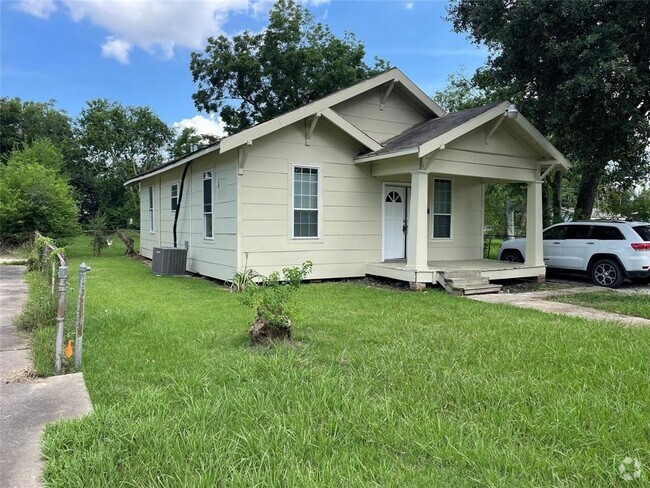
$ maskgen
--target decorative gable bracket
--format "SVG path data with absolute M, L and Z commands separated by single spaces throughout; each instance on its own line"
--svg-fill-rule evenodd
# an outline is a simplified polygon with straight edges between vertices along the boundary
M 307 123 L 308 127 L 306 127 L 305 141 L 305 145 L 309 147 L 311 138 L 315 130 L 317 124 L 322 114 L 319 112 L 312 117 L 307 119 Z
M 245 145 L 238 147 L 238 173 L 240 176 L 244 174 L 244 167 L 248 156 L 249 148 L 252 144 L 252 140 L 248 140 Z

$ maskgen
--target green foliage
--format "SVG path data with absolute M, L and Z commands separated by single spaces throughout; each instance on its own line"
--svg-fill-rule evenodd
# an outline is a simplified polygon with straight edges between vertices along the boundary
M 107 219 L 102 215 L 96 215 L 90 222 L 88 227 L 91 233 L 91 244 L 93 255 L 100 256 L 102 251 L 108 244 L 107 240 L 110 234 L 107 225 Z
M 78 213 L 68 182 L 53 169 L 40 164 L 39 154 L 44 146 L 39 143 L 36 149 L 30 147 L 14 152 L 6 165 L 0 167 L 0 213 L 2 217 L 0 235 L 3 240 L 18 242 L 25 241 L 37 230 L 55 238 L 76 235 L 80 229 L 77 223 Z M 51 155 L 56 150 L 50 146 L 45 152 Z
M 449 75 L 447 79 L 447 86 L 443 90 L 437 91 L 432 98 L 448 112 L 454 112 L 480 106 L 499 101 L 494 94 L 490 94 L 484 89 L 479 88 L 473 80 L 467 77 L 463 68 L 461 68 L 458 73 Z
M 624 190 L 615 187 L 611 187 L 602 192 L 602 196 L 599 200 L 601 210 L 607 213 L 639 221 L 650 222 L 650 189 L 645 189 L 640 191 L 630 190 Z
M 210 134 L 199 134 L 194 127 L 186 127 L 177 135 L 171 143 L 168 150 L 172 158 L 179 158 L 198 149 L 218 142 L 220 138 Z
M 47 102 L 24 102 L 19 98 L 1 97 L 0 102 L 0 162 L 6 162 L 12 151 L 28 146 L 38 139 L 50 139 L 65 156 L 73 150 L 72 137 L 72 121 L 65 111 L 56 109 L 54 99 Z
M 576 163 L 581 176 L 576 201 L 575 218 L 583 218 L 591 215 L 597 190 L 608 169 L 614 167 L 614 180 L 620 182 L 646 181 L 650 172 L 650 154 L 646 149 L 650 141 L 650 77 L 647 72 L 650 61 L 650 37 L 648 33 L 649 6 L 647 2 L 569 0 L 526 2 L 455 0 L 449 8 L 449 18 L 453 23 L 455 32 L 467 32 L 474 42 L 486 44 L 491 51 L 487 66 L 477 71 L 473 79 L 479 87 L 516 103 L 523 114 L 532 121 L 541 132 L 552 136 L 552 142 Z
M 16 324 L 19 329 L 27 331 L 32 331 L 40 328 L 54 325 L 56 317 L 56 311 L 57 307 L 56 298 L 51 292 L 51 288 L 46 275 L 37 271 L 31 271 L 25 274 L 25 279 L 28 284 L 28 296 L 23 309 L 16 319 Z
M 312 270 L 312 261 L 307 261 L 299 267 L 287 267 L 282 270 L 283 280 L 277 270 L 266 277 L 262 277 L 260 283 L 256 285 L 252 281 L 248 283 L 240 297 L 241 303 L 256 310 L 257 316 L 263 318 L 272 325 L 279 327 L 286 326 L 297 311 L 292 298 L 294 294 L 298 289 L 301 283 Z
M 106 216 L 109 226 L 114 228 L 126 226 L 130 218 L 139 222 L 139 197 L 135 188 L 124 188 L 123 183 L 128 179 L 163 162 L 164 158 L 163 148 L 172 140 L 173 132 L 149 107 L 127 106 L 104 99 L 97 99 L 87 102 L 77 121 L 75 134 L 80 144 L 86 173 L 82 182 L 92 190 L 88 194 L 94 200 L 89 203 L 89 218 L 100 212 Z
M 386 69 L 388 64 L 377 59 L 374 68 L 364 64 L 365 46 L 348 32 L 341 38 L 335 36 L 326 25 L 315 23 L 310 12 L 293 0 L 278 0 L 269 11 L 269 25 L 260 33 L 243 32 L 230 38 L 224 35 L 209 38 L 204 53 L 192 53 L 190 68 L 194 82 L 199 85 L 192 97 L 198 110 L 220 113 L 229 134 L 237 132 L 291 110 L 372 76 Z M 236 100 L 238 105 L 229 105 L 230 100 Z
M 246 268 L 241 272 L 235 273 L 230 281 L 229 285 L 231 290 L 235 292 L 241 292 L 245 291 L 248 286 L 252 286 L 256 285 L 256 280 L 263 278 L 257 272 L 250 268 Z

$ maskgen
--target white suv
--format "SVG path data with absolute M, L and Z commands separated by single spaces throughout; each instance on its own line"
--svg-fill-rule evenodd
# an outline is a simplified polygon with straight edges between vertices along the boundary
M 596 285 L 614 288 L 620 286 L 626 276 L 635 283 L 650 283 L 650 223 L 644 222 L 610 221 L 579 221 L 553 225 L 544 231 L 543 238 L 544 262 L 550 268 L 554 268 L 586 272 Z M 514 239 L 502 242 L 498 258 L 503 261 L 525 262 L 525 239 Z

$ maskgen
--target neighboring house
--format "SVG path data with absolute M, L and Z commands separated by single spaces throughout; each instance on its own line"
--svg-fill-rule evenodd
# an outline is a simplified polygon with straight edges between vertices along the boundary
M 508 101 L 448 114 L 396 68 L 224 139 L 219 142 L 139 175 L 124 184 L 139 184 L 141 199 L 141 254 L 151 259 L 154 246 L 172 246 L 175 210 L 184 189 L 177 222 L 178 247 L 188 247 L 187 270 L 226 281 L 246 266 L 264 274 L 309 260 L 313 261 L 312 279 L 340 278 L 379 275 L 420 284 L 440 281 L 439 273 L 449 269 L 478 269 L 487 278 L 543 277 L 541 182 L 552 169 L 566 170 L 571 165 Z M 498 182 L 520 182 L 528 184 L 527 262 L 523 264 L 482 261 L 484 184 Z

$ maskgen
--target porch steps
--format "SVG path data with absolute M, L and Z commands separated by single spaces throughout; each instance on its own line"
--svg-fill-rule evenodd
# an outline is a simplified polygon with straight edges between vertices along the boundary
M 479 271 L 468 271 L 449 271 L 438 273 L 437 278 L 438 283 L 442 285 L 448 293 L 458 295 L 473 295 L 480 294 L 499 293 L 502 287 L 501 285 L 490 283 L 488 278 L 482 277 Z

